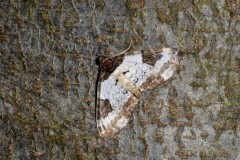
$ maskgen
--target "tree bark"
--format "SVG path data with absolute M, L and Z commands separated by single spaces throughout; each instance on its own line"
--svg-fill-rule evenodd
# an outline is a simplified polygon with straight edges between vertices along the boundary
M 32 0 L 18 1 L 0 1 L 0 118 L 0 159 L 145 159 L 235 159 L 240 158 L 240 115 L 240 40 L 239 1 L 221 1 L 215 2 L 166 0 L 134 1 L 87 0 L 79 1 L 36 1 Z M 98 70 L 95 60 L 98 56 L 118 54 L 128 47 L 132 41 L 131 50 L 138 50 L 148 47 L 154 48 L 169 47 L 180 48 L 185 52 L 181 69 L 173 78 L 155 89 L 144 93 L 141 97 L 141 102 L 135 111 L 128 125 L 114 137 L 109 139 L 102 139 L 98 137 L 96 128 L 95 115 L 96 85 Z

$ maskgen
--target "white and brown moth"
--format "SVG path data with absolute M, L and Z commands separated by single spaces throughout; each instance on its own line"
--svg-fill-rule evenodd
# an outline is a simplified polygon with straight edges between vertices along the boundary
M 176 71 L 180 67 L 180 62 L 183 56 L 183 52 L 180 50 L 168 48 L 164 48 L 162 49 L 146 49 L 141 51 L 127 52 L 111 57 L 100 57 L 98 60 L 100 71 L 98 79 L 97 92 L 96 113 L 96 117 L 97 127 L 100 137 L 108 138 L 114 135 L 126 126 L 131 116 L 135 109 L 138 104 L 141 92 L 151 89 L 159 85 L 171 77 Z

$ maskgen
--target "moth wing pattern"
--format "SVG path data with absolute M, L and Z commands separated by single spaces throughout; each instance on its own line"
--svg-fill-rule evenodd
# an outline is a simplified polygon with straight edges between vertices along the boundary
M 134 96 L 133 96 L 131 92 L 126 89 L 120 84 L 119 83 L 115 84 L 116 83 L 116 79 L 112 76 L 111 75 L 106 83 L 103 82 L 99 84 L 98 94 L 100 98 L 98 98 L 97 102 L 96 115 L 97 127 L 100 137 L 105 137 L 103 138 L 111 137 L 121 130 L 128 122 L 134 110 L 137 105 L 139 100 Z M 102 96 L 99 94 L 103 94 Z
M 174 49 L 168 48 L 164 48 L 162 49 L 148 49 L 140 51 L 136 51 L 132 54 L 127 54 L 124 59 L 122 63 L 117 69 L 124 73 L 127 78 L 133 81 L 141 92 L 151 89 L 159 85 L 165 81 L 172 77 L 173 73 L 178 69 L 180 60 L 182 59 L 183 53 L 181 50 Z
M 180 62 L 183 56 L 183 52 L 180 50 L 168 48 L 164 48 L 162 49 L 147 49 L 140 51 L 128 52 L 115 56 L 101 59 L 99 64 L 100 66 L 100 72 L 98 82 L 97 100 L 96 111 L 96 117 L 97 127 L 100 137 L 108 138 L 114 135 L 126 126 L 131 116 L 139 102 L 139 99 L 141 92 L 151 89 L 159 85 L 165 81 L 172 77 L 172 76 L 180 66 Z

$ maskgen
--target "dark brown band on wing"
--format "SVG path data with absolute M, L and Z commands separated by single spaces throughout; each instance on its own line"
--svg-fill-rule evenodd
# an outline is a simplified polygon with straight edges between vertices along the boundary
M 161 60 L 162 55 L 160 54 L 162 51 L 162 49 L 160 53 L 160 51 L 160 50 L 149 49 L 143 50 L 141 51 L 143 60 L 142 59 L 143 63 L 144 63 L 154 66 L 157 60 L 158 61 L 160 58 Z
M 107 117 L 109 115 L 107 114 L 113 111 L 113 109 L 108 99 L 104 100 L 101 100 L 100 98 L 99 103 L 98 109 L 99 107 L 98 111 L 98 115 L 99 114 L 97 118 L 99 119 L 100 117 L 103 118 Z
M 178 50 L 178 56 L 184 57 L 182 56 L 184 56 L 184 52 L 182 50 Z
M 140 87 L 140 90 L 141 92 L 152 89 L 158 86 L 164 82 L 164 79 L 159 75 L 155 76 L 157 75 L 153 75 L 148 78 L 147 79 Z
M 132 95 L 124 105 L 123 108 L 117 117 L 111 121 L 111 124 L 102 128 L 98 128 L 99 133 L 100 137 L 105 138 L 109 138 L 113 136 L 121 130 L 124 126 L 120 128 L 117 124 L 117 123 L 120 119 L 124 117 L 125 119 L 129 120 L 132 114 L 135 109 L 135 108 L 138 103 L 139 102 L 137 98 L 133 96 Z

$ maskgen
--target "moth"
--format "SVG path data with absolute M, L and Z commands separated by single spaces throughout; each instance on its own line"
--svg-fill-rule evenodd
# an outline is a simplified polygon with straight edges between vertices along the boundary
M 178 69 L 180 65 L 180 62 L 183 56 L 183 52 L 181 50 L 170 48 L 164 48 L 160 49 L 146 49 L 139 51 L 135 51 L 131 52 L 127 51 L 121 54 L 115 56 L 109 57 L 98 57 L 98 63 L 100 72 L 99 73 L 97 85 L 96 117 L 97 129 L 100 137 L 108 138 L 113 136 L 126 126 L 131 116 L 139 102 L 141 92 L 152 89 L 158 86 L 173 76 L 173 75 Z

